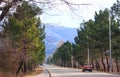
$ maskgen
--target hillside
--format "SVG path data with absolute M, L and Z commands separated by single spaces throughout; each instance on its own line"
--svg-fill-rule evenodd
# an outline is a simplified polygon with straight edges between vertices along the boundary
M 77 34 L 77 29 L 75 28 L 69 28 L 55 25 L 47 25 L 49 24 L 45 25 L 45 30 L 46 36 L 45 40 L 46 52 L 46 56 L 47 56 L 53 53 L 60 44 L 62 44 L 62 42 L 71 41 L 69 42 L 74 42 L 74 38 Z

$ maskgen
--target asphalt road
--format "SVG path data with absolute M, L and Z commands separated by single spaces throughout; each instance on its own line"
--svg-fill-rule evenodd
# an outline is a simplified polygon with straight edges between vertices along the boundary
M 100 72 L 92 71 L 94 72 L 83 72 L 79 69 L 67 68 L 60 67 L 51 65 L 45 65 L 45 68 L 51 73 L 51 77 L 120 77 L 120 75 L 113 74 Z

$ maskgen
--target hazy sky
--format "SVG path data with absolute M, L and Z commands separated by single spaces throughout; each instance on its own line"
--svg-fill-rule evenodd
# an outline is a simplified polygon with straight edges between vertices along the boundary
M 43 23 L 49 23 L 58 25 L 68 27 L 73 27 L 77 28 L 81 25 L 79 25 L 83 20 L 88 21 L 86 20 L 93 19 L 94 17 L 95 11 L 99 11 L 100 9 L 103 10 L 106 8 L 110 8 L 113 4 L 114 2 L 115 4 L 116 0 L 66 0 L 72 2 L 72 3 L 83 4 L 90 4 L 88 5 L 72 6 L 70 8 L 66 5 L 61 2 L 61 4 L 51 5 L 49 6 L 53 8 L 51 8 L 46 10 L 47 9 L 42 10 L 44 11 L 42 15 L 41 14 L 41 19 Z M 60 3 L 59 0 L 57 1 L 56 2 L 56 3 Z M 43 6 L 44 8 L 46 7 L 44 6 Z

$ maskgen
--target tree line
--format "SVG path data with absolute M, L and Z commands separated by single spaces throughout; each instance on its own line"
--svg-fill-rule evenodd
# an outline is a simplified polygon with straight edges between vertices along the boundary
M 18 76 L 22 77 L 23 74 L 29 71 L 33 71 L 35 68 L 35 67 L 44 62 L 45 54 L 45 46 L 44 41 L 45 35 L 44 31 L 45 27 L 41 25 L 41 21 L 39 17 L 37 17 L 35 16 L 42 13 L 42 10 L 38 7 L 34 5 L 24 1 L 18 8 L 17 6 L 15 13 L 9 16 L 5 16 L 4 21 L 5 22 L 1 25 L 3 28 L 0 33 L 0 68 L 0 74 L 1 72 L 5 75 L 1 77 L 18 77 Z M 8 73 L 10 73 L 11 74 L 7 76 Z
M 88 52 L 89 50 L 90 62 L 91 64 L 92 62 L 93 68 L 94 69 L 109 72 L 110 66 L 110 62 L 109 57 L 110 59 L 109 52 L 109 23 L 110 21 L 111 22 L 110 28 L 111 26 L 111 33 L 112 41 L 111 39 L 112 47 L 112 59 L 113 67 L 112 71 L 120 72 L 120 34 L 120 14 L 119 9 L 120 11 L 120 4 L 119 6 L 120 1 L 117 1 L 117 2 L 113 4 L 113 6 L 109 9 L 100 10 L 99 12 L 95 12 L 94 18 L 93 20 L 91 19 L 87 21 L 83 21 L 80 25 L 80 27 L 81 28 L 77 29 L 77 36 L 74 38 L 75 42 L 76 43 L 70 43 L 69 41 L 65 42 L 62 46 L 58 48 L 49 61 L 57 65 L 71 67 L 77 67 L 81 66 L 85 63 L 88 63 Z M 110 20 L 109 22 L 109 12 L 110 14 Z
M 35 6 L 37 5 L 41 5 L 46 6 L 41 8 L 44 9 L 51 9 L 52 7 L 54 8 L 53 4 L 57 5 L 59 4 L 61 5 L 63 4 L 67 5 L 68 8 L 71 9 L 70 5 L 78 6 L 82 4 L 80 4 L 72 3 L 66 0 L 58 0 L 61 2 L 57 3 L 56 2 L 57 0 L 52 1 L 50 0 L 0 0 L 0 8 L 1 13 L 0 14 L 0 75 L 1 77 L 1 72 L 3 73 L 2 77 L 16 77 L 20 75 L 18 74 L 22 74 L 33 69 L 37 64 L 42 64 L 44 60 L 45 56 L 45 50 L 44 41 L 43 41 L 45 37 L 44 28 L 46 27 L 42 26 L 41 27 L 41 23 L 40 18 L 35 18 L 38 16 L 35 16 L 42 13 L 42 10 Z M 34 3 L 34 5 L 30 5 L 33 3 Z M 12 75 L 7 75 L 9 73 Z M 21 75 L 20 77 L 22 77 Z M 62 1 L 62 4 L 61 3 Z M 72 7 L 73 9 L 73 6 Z

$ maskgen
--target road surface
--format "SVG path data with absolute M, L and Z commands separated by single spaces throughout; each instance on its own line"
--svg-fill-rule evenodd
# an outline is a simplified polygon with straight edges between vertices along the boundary
M 100 72 L 92 71 L 94 72 L 83 72 L 79 69 L 67 68 L 60 67 L 51 65 L 45 65 L 45 68 L 51 73 L 51 77 L 120 77 L 120 75 L 113 74 Z

